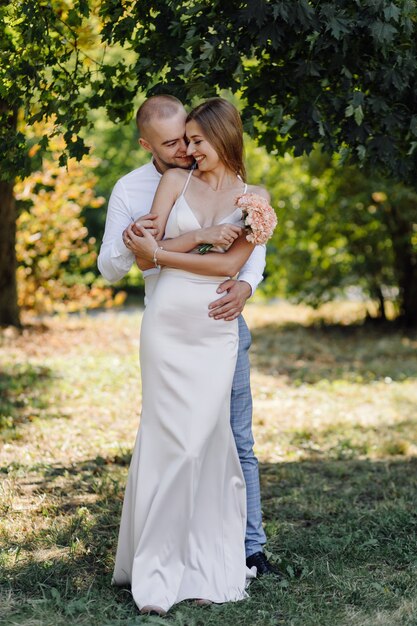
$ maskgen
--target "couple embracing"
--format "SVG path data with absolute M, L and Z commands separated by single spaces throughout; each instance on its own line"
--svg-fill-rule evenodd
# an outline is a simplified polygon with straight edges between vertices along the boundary
M 268 206 L 269 196 L 265 189 L 247 185 L 243 157 L 243 130 L 238 110 L 223 98 L 211 98 L 187 114 L 180 100 L 166 95 L 149 97 L 139 109 L 137 119 L 141 146 L 152 154 L 152 161 L 117 181 L 109 203 L 105 232 L 98 260 L 99 270 L 111 282 L 124 276 L 136 260 L 145 277 L 146 307 L 141 326 L 140 353 L 143 398 L 140 425 L 130 466 L 122 514 L 113 580 L 118 585 L 130 584 L 134 600 L 141 612 L 163 614 L 178 602 L 191 598 L 202 604 L 235 601 L 245 598 L 248 580 L 256 574 L 279 574 L 265 557 L 262 547 L 266 540 L 262 525 L 258 464 L 253 452 L 252 413 L 248 353 L 251 337 L 240 311 L 261 280 L 265 262 L 265 242 L 273 230 L 275 217 L 252 217 L 252 232 L 259 221 L 261 237 L 247 235 L 241 207 L 235 204 L 239 196 L 243 206 L 248 198 L 254 198 L 256 207 Z

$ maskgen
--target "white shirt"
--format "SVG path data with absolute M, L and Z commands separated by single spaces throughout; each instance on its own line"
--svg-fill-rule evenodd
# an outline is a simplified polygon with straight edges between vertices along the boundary
M 116 282 L 126 275 L 135 261 L 134 255 L 125 245 L 122 238 L 122 233 L 128 225 L 142 216 L 150 212 L 156 190 L 162 176 L 151 161 L 143 166 L 132 171 L 118 180 L 114 187 L 109 201 L 104 235 L 97 262 L 100 273 L 110 282 Z M 262 280 L 265 263 L 266 250 L 265 246 L 256 246 L 251 255 L 239 273 L 239 279 L 248 283 L 251 287 L 252 295 Z M 143 272 L 144 277 L 157 274 L 160 270 L 152 268 Z

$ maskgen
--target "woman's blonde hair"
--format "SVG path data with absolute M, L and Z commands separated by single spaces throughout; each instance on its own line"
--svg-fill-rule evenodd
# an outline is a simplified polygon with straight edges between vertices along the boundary
M 216 151 L 222 163 L 229 169 L 237 174 L 244 180 L 246 179 L 246 172 L 243 157 L 243 129 L 240 115 L 237 109 L 233 105 L 223 98 L 210 98 L 192 110 L 187 117 L 186 122 L 193 120 L 198 123 L 207 139 Z

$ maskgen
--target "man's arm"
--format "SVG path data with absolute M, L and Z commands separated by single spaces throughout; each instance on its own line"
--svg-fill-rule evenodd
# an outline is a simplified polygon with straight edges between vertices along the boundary
M 251 289 L 251 296 L 256 290 L 256 289 L 263 279 L 263 274 L 266 263 L 266 245 L 257 245 L 254 249 L 251 255 L 239 273 L 238 278 L 239 281 L 244 281 L 250 285 Z
M 217 290 L 219 294 L 225 294 L 209 305 L 210 315 L 216 319 L 224 319 L 229 322 L 234 319 L 242 312 L 248 298 L 250 298 L 263 278 L 263 272 L 265 267 L 266 253 L 266 245 L 258 245 L 254 249 L 250 257 L 240 271 L 238 276 L 238 280 L 228 280 L 222 283 Z
M 247 300 L 251 297 L 262 280 L 266 262 L 266 245 L 258 245 L 253 250 L 246 262 L 240 270 L 237 280 L 231 279 L 225 281 L 218 287 L 218 293 L 224 295 L 209 305 L 209 315 L 217 319 L 223 319 L 230 321 L 236 318 L 242 312 Z M 262 188 L 257 187 L 253 189 L 269 201 L 270 197 L 268 191 Z M 166 247 L 171 251 L 185 252 L 186 249 L 180 247 L 180 237 L 177 240 L 177 247 Z M 213 243 L 208 240 L 208 235 L 203 235 L 203 241 L 197 243 Z M 212 271 L 208 267 L 205 271 Z M 200 230 L 197 236 L 202 234 Z M 218 245 L 225 245 L 223 242 Z
M 202 243 L 208 243 L 214 246 L 229 246 L 244 232 L 242 228 L 234 224 L 220 224 L 215 226 L 194 230 L 174 238 L 164 240 L 164 249 L 171 252 L 179 252 L 184 253 L 189 252 Z M 154 218 L 153 223 L 157 232 L 151 232 L 158 240 L 162 240 L 170 212 L 184 185 L 184 173 L 173 169 L 164 173 L 156 191 L 151 210 L 151 214 Z M 126 243 L 129 236 L 129 229 L 137 236 L 142 236 L 139 226 L 143 228 L 145 224 L 136 222 L 131 225 L 127 231 Z M 137 263 L 140 267 L 147 262 L 135 248 L 134 243 L 128 248 L 135 254 Z
M 248 299 L 252 296 L 260 282 L 263 280 L 263 273 L 266 262 L 266 245 L 258 245 L 253 250 L 249 258 L 241 269 L 239 273 L 238 279 L 229 279 L 223 282 L 219 287 L 217 291 L 221 297 L 209 304 L 209 316 L 217 320 L 232 321 L 241 314 Z M 179 251 L 184 252 L 187 250 L 186 243 L 183 248 L 184 240 L 180 242 L 180 237 L 169 241 L 164 240 L 163 245 L 167 251 Z M 205 268 L 201 267 L 196 271 L 199 273 L 213 274 L 213 267 L 206 266 Z M 206 234 L 199 243 L 205 242 L 209 242 Z M 223 241 L 217 245 L 224 245 Z M 197 242 L 192 240 L 191 245 Z M 172 242 L 173 246 L 167 245 Z M 192 234 L 197 237 L 200 235 Z
M 118 181 L 113 190 L 109 201 L 104 235 L 97 263 L 102 275 L 111 282 L 116 282 L 127 274 L 135 260 L 134 251 L 126 246 L 124 233 L 127 227 L 133 223 L 129 209 L 128 199 L 121 181 Z M 223 224 L 216 226 L 197 230 L 165 242 L 166 249 L 176 252 L 187 252 L 193 249 L 201 243 L 210 243 L 215 246 L 229 245 L 238 237 L 242 229 L 234 224 Z M 163 232 L 157 232 L 152 228 L 161 217 L 154 215 L 146 215 L 135 223 L 150 229 L 150 233 L 160 238 Z M 167 208 L 173 202 L 172 189 L 165 185 L 165 195 L 168 189 L 168 202 L 164 202 L 164 209 L 159 212 L 163 214 L 163 220 L 161 226 L 165 227 L 165 223 L 169 212 Z M 141 270 L 145 270 L 154 267 L 153 263 L 137 257 L 136 260 Z M 133 226 L 134 232 L 139 233 L 135 226 Z M 161 198 L 159 198 L 159 207 L 161 204 Z M 150 223 L 149 218 L 154 218 Z
M 104 234 L 97 262 L 100 273 L 110 282 L 116 282 L 125 276 L 130 269 L 135 259 L 133 254 L 125 245 L 122 235 L 124 230 L 132 221 L 128 207 L 128 201 L 122 185 L 121 181 L 117 181 L 109 200 Z

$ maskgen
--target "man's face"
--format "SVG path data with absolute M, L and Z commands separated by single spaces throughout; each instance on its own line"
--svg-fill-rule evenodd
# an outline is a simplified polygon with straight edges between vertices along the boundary
M 187 155 L 187 144 L 185 138 L 185 127 L 186 111 L 180 111 L 170 118 L 158 119 L 152 120 L 145 130 L 144 135 L 139 141 L 144 148 L 152 153 L 156 167 L 160 173 L 164 173 L 167 169 L 177 167 L 188 169 L 194 162 L 193 157 Z

